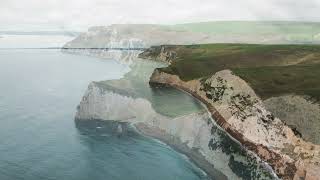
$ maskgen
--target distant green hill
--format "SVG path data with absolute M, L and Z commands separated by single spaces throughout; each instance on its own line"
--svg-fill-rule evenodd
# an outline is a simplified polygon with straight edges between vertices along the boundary
M 283 41 L 283 43 L 287 42 L 296 43 L 320 43 L 320 23 L 316 22 L 298 22 L 276 21 L 218 21 L 216 22 L 207 22 L 193 23 L 179 24 L 166 27 L 173 30 L 199 32 L 213 34 L 219 36 L 223 35 L 226 36 L 230 36 L 234 37 L 239 36 L 243 36 L 244 39 L 249 37 L 256 38 L 263 36 L 265 36 L 266 40 L 267 40 L 273 37 L 276 41 L 278 39 Z

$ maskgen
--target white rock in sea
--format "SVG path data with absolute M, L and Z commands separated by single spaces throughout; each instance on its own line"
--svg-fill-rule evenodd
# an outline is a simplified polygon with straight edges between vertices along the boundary
M 140 122 L 155 118 L 159 115 L 154 111 L 150 102 L 144 99 L 140 98 L 134 98 L 110 91 L 106 91 L 95 85 L 95 83 L 91 83 L 88 88 L 78 108 L 76 115 L 76 119 L 89 119 L 106 120 L 110 120 L 124 122 Z
M 117 128 L 117 133 L 121 134 L 123 132 L 122 125 L 120 123 Z

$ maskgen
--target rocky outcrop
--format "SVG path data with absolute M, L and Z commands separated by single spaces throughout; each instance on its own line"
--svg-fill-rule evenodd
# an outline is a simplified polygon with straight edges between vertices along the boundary
M 177 54 L 175 50 L 171 50 L 170 47 L 171 46 L 165 45 L 167 46 L 164 45 L 160 46 L 154 46 L 150 48 L 146 49 L 146 50 L 139 54 L 139 58 L 145 59 L 150 58 L 153 60 L 164 62 L 170 64 L 171 64 L 173 60 L 177 58 Z
M 221 127 L 232 137 L 241 143 L 244 147 L 258 155 L 261 159 L 269 164 L 280 178 L 285 179 L 318 179 L 320 176 L 319 172 L 320 168 L 320 146 L 305 141 L 296 135 L 288 126 L 266 109 L 264 104 L 247 83 L 240 78 L 236 76 L 229 70 L 225 70 L 218 72 L 209 78 L 194 80 L 186 82 L 181 80 L 178 76 L 165 73 L 156 68 L 150 79 L 150 84 L 166 84 L 183 90 L 191 94 L 203 102 L 207 107 L 212 116 L 213 120 Z

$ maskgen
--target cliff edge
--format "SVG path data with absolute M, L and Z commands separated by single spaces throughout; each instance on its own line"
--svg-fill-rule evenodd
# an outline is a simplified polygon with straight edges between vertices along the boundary
M 283 179 L 318 179 L 320 167 L 320 146 L 315 137 L 317 137 L 319 105 L 317 99 L 318 85 L 314 85 L 312 91 L 305 87 L 303 92 L 297 87 L 300 83 L 293 83 L 288 77 L 286 86 L 296 86 L 286 91 L 281 91 L 281 84 L 276 88 L 269 84 L 274 91 L 261 92 L 258 87 L 262 85 L 254 81 L 263 79 L 268 82 L 274 74 L 274 68 L 279 69 L 289 77 L 297 72 L 305 78 L 307 77 L 303 69 L 312 74 L 312 67 L 317 66 L 319 60 L 316 51 L 319 46 L 282 46 L 236 45 L 217 45 L 191 46 L 163 46 L 150 48 L 139 56 L 143 58 L 159 60 L 171 64 L 166 68 L 160 68 L 155 70 L 150 79 L 150 84 L 163 84 L 172 86 L 188 92 L 200 100 L 206 105 L 214 120 L 232 137 L 241 143 L 245 148 L 254 153 L 270 165 L 278 176 Z M 262 75 L 256 73 L 263 70 L 269 73 L 269 79 Z M 305 113 L 295 116 L 298 113 L 306 110 L 311 114 Z M 281 82 L 283 78 L 279 77 L 273 77 Z M 305 79 L 303 85 L 307 84 L 308 79 Z M 263 58 L 268 58 L 269 62 L 265 62 Z M 252 78 L 252 74 L 258 77 Z M 307 118 L 307 123 L 303 122 Z M 306 126 L 309 130 L 304 129 Z

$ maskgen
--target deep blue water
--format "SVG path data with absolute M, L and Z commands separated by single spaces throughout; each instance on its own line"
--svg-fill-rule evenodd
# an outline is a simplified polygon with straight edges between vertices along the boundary
M 139 180 L 143 179 L 152 180 L 190 180 L 205 179 L 203 173 L 180 154 L 163 144 L 151 139 L 143 137 L 133 132 L 129 132 L 120 137 L 111 132 L 101 124 L 99 129 L 95 126 L 75 123 L 74 116 L 76 109 L 89 83 L 94 80 L 119 79 L 129 68 L 111 60 L 103 60 L 87 57 L 64 54 L 56 50 L 0 50 L 0 180 L 17 180 L 21 179 L 36 180 L 54 179 L 59 180 L 86 180 L 90 179 L 99 180 Z

